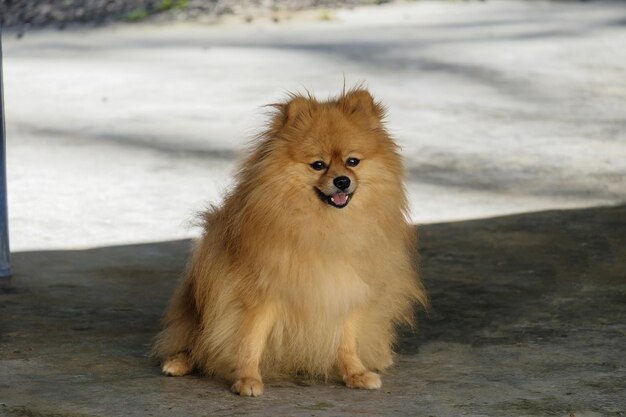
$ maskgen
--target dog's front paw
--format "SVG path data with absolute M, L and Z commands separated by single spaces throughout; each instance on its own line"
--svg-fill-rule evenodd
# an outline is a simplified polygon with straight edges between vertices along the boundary
M 252 377 L 245 377 L 237 380 L 231 387 L 231 391 L 241 396 L 252 396 L 256 397 L 262 395 L 264 387 L 262 381 L 256 378 Z
M 382 385 L 381 379 L 379 374 L 368 371 L 347 375 L 344 378 L 347 387 L 351 388 L 372 389 L 380 389 Z

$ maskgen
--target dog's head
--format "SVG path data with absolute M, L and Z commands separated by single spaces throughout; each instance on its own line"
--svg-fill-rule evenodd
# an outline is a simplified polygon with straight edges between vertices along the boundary
M 348 92 L 335 99 L 324 102 L 320 102 L 311 97 L 293 95 L 286 103 L 272 105 L 278 109 L 264 138 L 248 162 L 264 167 L 259 172 L 273 183 L 278 197 L 288 205 L 284 209 L 297 209 L 305 212 L 313 207 L 333 212 L 352 206 L 367 206 L 385 204 L 395 204 L 404 209 L 404 198 L 401 182 L 403 174 L 402 164 L 395 145 L 383 127 L 384 109 L 366 90 L 361 89 Z

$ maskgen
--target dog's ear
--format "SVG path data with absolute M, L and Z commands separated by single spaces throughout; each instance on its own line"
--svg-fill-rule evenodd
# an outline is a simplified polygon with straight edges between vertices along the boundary
M 291 99 L 286 105 L 286 110 L 285 112 L 286 118 L 285 122 L 288 123 L 294 122 L 302 115 L 310 111 L 311 107 L 311 101 L 305 98 L 300 96 L 296 96 Z
M 385 115 L 385 109 L 379 102 L 375 102 L 370 93 L 364 89 L 356 89 L 346 93 L 339 99 L 339 103 L 343 110 L 345 112 L 350 115 L 360 116 L 367 125 L 371 128 L 381 128 L 382 126 Z
M 301 117 L 311 113 L 310 112 L 317 103 L 312 99 L 297 95 L 293 95 L 287 103 L 284 103 L 270 105 L 278 110 L 272 123 L 272 127 L 275 131 L 279 131 L 288 125 L 292 125 Z

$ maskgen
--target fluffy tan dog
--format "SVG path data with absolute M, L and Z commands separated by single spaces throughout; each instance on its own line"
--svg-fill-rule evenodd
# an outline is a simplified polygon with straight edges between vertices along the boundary
M 164 328 L 156 338 L 153 351 L 166 375 L 181 376 L 196 370 L 231 381 L 232 391 L 243 396 L 259 396 L 263 391 L 262 375 L 305 373 L 312 376 L 341 376 L 348 387 L 371 389 L 381 388 L 380 376 L 374 372 L 391 366 L 396 323 L 412 323 L 412 303 L 426 304 L 426 295 L 414 271 L 414 231 L 406 219 L 407 204 L 403 184 L 403 165 L 396 146 L 382 125 L 384 110 L 365 89 L 357 89 L 326 102 L 294 94 L 287 103 L 272 105 L 278 110 L 240 168 L 235 188 L 226 196 L 223 206 L 205 212 L 204 234 L 195 247 L 186 272 L 175 293 L 164 318 Z

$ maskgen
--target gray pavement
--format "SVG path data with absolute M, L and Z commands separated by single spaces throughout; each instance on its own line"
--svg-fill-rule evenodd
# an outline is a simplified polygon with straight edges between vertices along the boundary
M 626 412 L 626 210 L 626 8 L 623 2 L 489 2 L 420 2 L 333 12 L 331 21 L 318 21 L 311 12 L 277 25 L 262 21 L 249 25 L 228 22 L 212 26 L 189 24 L 111 26 L 103 29 L 29 32 L 19 41 L 9 32 L 4 38 L 10 216 L 14 277 L 0 288 L 0 416 L 406 415 L 431 416 L 623 416 Z M 396 365 L 384 377 L 380 392 L 351 391 L 338 384 L 292 379 L 269 381 L 265 397 L 245 400 L 231 395 L 223 384 L 202 377 L 165 378 L 146 356 L 160 316 L 187 257 L 194 214 L 227 190 L 238 151 L 264 122 L 262 105 L 281 98 L 285 91 L 307 88 L 323 98 L 340 90 L 344 76 L 349 84 L 363 80 L 389 107 L 389 127 L 402 146 L 409 173 L 407 185 L 414 219 L 420 226 L 422 275 L 431 296 L 432 311 L 420 315 L 416 333 L 403 328 Z
M 268 381 L 264 397 L 242 399 L 230 393 L 226 384 L 197 376 L 175 378 L 162 376 L 147 356 L 150 341 L 157 329 L 157 321 L 183 266 L 190 242 L 178 241 L 108 247 L 81 251 L 28 251 L 14 255 L 15 280 L 0 293 L 0 373 L 0 416 L 317 416 L 390 415 L 407 416 L 622 416 L 626 411 L 626 367 L 623 348 L 626 342 L 626 206 L 536 213 L 471 221 L 436 224 L 420 227 L 422 274 L 433 305 L 428 315 L 420 314 L 417 332 L 403 328 L 396 365 L 383 376 L 383 388 L 379 392 L 350 390 L 337 383 L 289 379 Z

